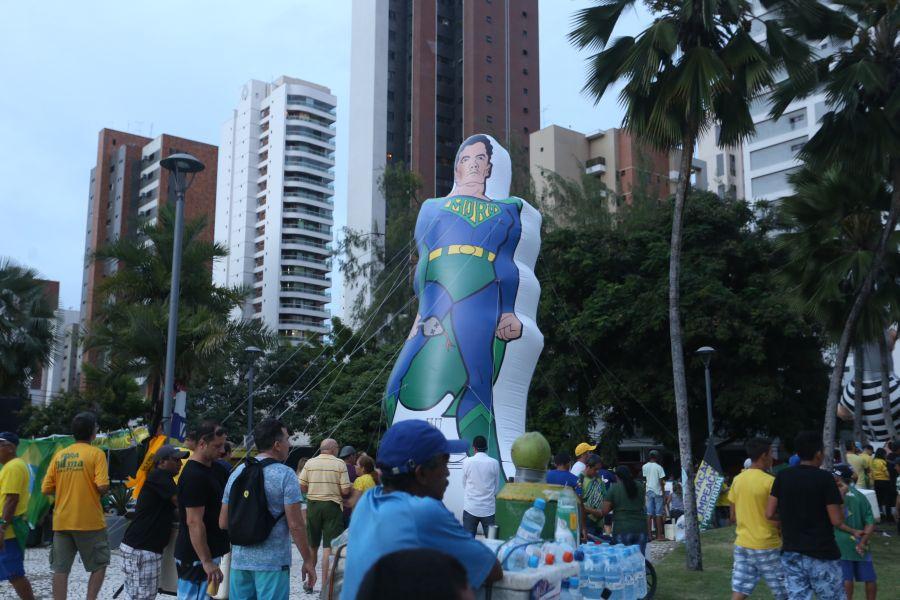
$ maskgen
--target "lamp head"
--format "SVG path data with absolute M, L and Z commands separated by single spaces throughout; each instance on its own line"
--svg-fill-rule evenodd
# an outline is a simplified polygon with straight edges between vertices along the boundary
M 703 362 L 704 366 L 708 368 L 712 357 L 716 352 L 716 350 L 709 346 L 703 346 L 694 353 L 699 356 Z
M 205 169 L 205 165 L 195 157 L 186 153 L 176 153 L 160 160 L 160 165 L 168 170 L 178 173 L 196 173 Z

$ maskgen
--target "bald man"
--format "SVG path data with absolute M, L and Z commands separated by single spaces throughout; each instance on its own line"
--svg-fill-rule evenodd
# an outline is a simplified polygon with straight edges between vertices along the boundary
M 346 464 L 337 457 L 340 447 L 336 440 L 328 438 L 321 442 L 318 456 L 311 459 L 306 463 L 299 476 L 300 487 L 307 499 L 307 534 L 312 556 L 313 568 L 315 568 L 319 546 L 323 546 L 323 555 L 321 580 L 323 589 L 328 585 L 330 546 L 332 539 L 344 532 L 343 499 L 351 494 L 352 488 Z M 307 592 L 312 590 L 304 587 Z

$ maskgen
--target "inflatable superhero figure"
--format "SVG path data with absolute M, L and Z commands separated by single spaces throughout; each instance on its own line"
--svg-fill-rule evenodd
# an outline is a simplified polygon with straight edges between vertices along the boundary
M 389 422 L 424 417 L 450 437 L 471 440 L 480 434 L 488 440 L 488 454 L 503 461 L 508 472 L 509 445 L 523 431 L 527 390 L 543 340 L 534 321 L 539 290 L 533 269 L 539 247 L 540 214 L 520 198 L 508 197 L 510 170 L 508 154 L 492 137 L 480 134 L 469 137 L 461 145 L 455 158 L 453 191 L 446 197 L 427 200 L 420 209 L 414 234 L 419 256 L 414 287 L 418 302 L 417 316 L 388 381 L 385 403 Z
M 862 393 L 862 426 L 870 441 L 889 441 L 888 429 L 884 417 L 881 380 L 881 357 L 879 343 L 871 342 L 863 345 L 861 356 L 853 358 L 862 361 L 863 366 Z M 838 417 L 851 422 L 854 418 L 854 409 L 856 398 L 856 387 L 851 368 L 849 381 L 845 385 L 838 408 Z M 890 410 L 895 430 L 900 430 L 900 384 L 894 372 L 893 359 L 891 358 L 889 372 L 889 386 Z M 889 328 L 885 333 L 888 350 L 892 353 L 897 337 L 897 331 Z

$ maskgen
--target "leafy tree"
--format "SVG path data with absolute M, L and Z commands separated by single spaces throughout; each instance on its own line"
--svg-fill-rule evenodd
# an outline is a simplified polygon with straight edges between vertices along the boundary
M 689 570 L 702 570 L 698 523 L 696 519 L 687 393 L 681 317 L 681 263 L 683 217 L 690 184 L 692 152 L 697 138 L 715 124 L 719 127 L 719 146 L 737 145 L 755 131 L 749 108 L 751 99 L 772 82 L 773 61 L 766 49 L 753 40 L 749 32 L 750 3 L 739 0 L 688 2 L 657 0 L 645 2 L 655 16 L 653 23 L 636 37 L 624 36 L 609 43 L 618 19 L 626 8 L 635 4 L 636 0 L 601 0 L 597 6 L 577 11 L 569 38 L 576 46 L 600 51 L 589 58 L 588 77 L 584 90 L 598 102 L 617 80 L 626 80 L 620 96 L 625 108 L 624 126 L 640 138 L 664 151 L 681 150 L 675 196 L 670 248 L 669 303 L 669 330 L 681 460 L 687 472 L 689 483 L 685 491 L 687 564 Z
M 146 378 L 152 405 L 151 429 L 155 429 L 161 417 L 165 364 L 172 250 L 174 245 L 174 210 L 167 206 L 160 210 L 156 224 L 145 224 L 139 228 L 138 236 L 119 239 L 96 251 L 93 260 L 116 261 L 118 268 L 101 282 L 98 288 L 104 302 L 86 337 L 85 348 L 99 351 L 102 357 L 99 369 L 111 375 L 127 374 Z M 228 252 L 222 245 L 203 241 L 199 236 L 206 226 L 205 218 L 186 221 L 184 228 L 180 299 L 175 372 L 175 381 L 185 384 L 196 383 L 229 348 L 243 348 L 249 345 L 265 345 L 269 335 L 257 320 L 234 321 L 228 315 L 244 301 L 248 291 L 243 289 L 219 287 L 212 282 L 211 267 L 214 260 L 224 258 Z
M 782 273 L 785 282 L 801 309 L 820 322 L 834 342 L 839 339 L 845 326 L 845 318 L 854 300 L 855 293 L 874 267 L 884 212 L 889 209 L 892 196 L 882 178 L 860 178 L 838 168 L 831 168 L 823 172 L 807 167 L 791 176 L 794 194 L 780 200 L 778 209 L 780 224 L 779 243 L 788 253 L 789 258 Z M 858 323 L 851 341 L 855 345 L 856 391 L 855 439 L 862 439 L 862 344 L 882 340 L 888 323 L 900 317 L 900 285 L 893 274 L 900 273 L 900 255 L 897 251 L 900 235 L 895 232 L 880 273 L 876 275 L 874 290 L 860 312 Z M 826 421 L 835 419 L 832 411 L 826 414 Z M 893 418 L 887 418 L 886 422 L 893 430 Z M 884 385 L 884 391 L 889 394 L 889 385 Z M 890 410 L 889 397 L 885 409 Z
M 891 189 L 890 207 L 879 233 L 870 265 L 861 280 L 856 281 L 850 293 L 853 300 L 844 318 L 830 381 L 823 432 L 826 466 L 831 465 L 835 440 L 835 413 L 841 391 L 843 370 L 857 324 L 862 317 L 890 249 L 896 248 L 895 231 L 900 211 L 900 49 L 900 5 L 894 0 L 839 0 L 828 2 L 809 0 L 764 0 L 763 4 L 777 17 L 766 23 L 770 46 L 774 53 L 783 57 L 788 77 L 774 89 L 771 115 L 780 117 L 793 102 L 824 90 L 829 111 L 822 117 L 820 129 L 804 146 L 800 155 L 814 170 L 821 171 L 833 167 L 844 168 L 857 181 L 864 179 L 886 179 Z M 830 39 L 842 45 L 835 53 L 819 57 L 802 40 L 815 41 Z
M 547 233 L 536 271 L 543 290 L 538 319 L 546 343 L 535 373 L 528 409 L 528 428 L 543 431 L 554 447 L 569 447 L 584 438 L 597 419 L 603 419 L 606 426 L 601 438 L 619 439 L 625 435 L 644 434 L 673 446 L 678 440 L 670 425 L 675 419 L 676 405 L 667 373 L 671 373 L 667 340 L 668 235 L 673 217 L 672 205 L 646 204 L 621 208 L 615 223 L 579 224 Z M 767 215 L 755 215 L 745 203 L 703 192 L 692 192 L 685 214 L 685 261 L 693 267 L 685 273 L 683 299 L 686 347 L 710 345 L 718 350 L 713 366 L 714 413 L 717 439 L 738 440 L 760 434 L 790 438 L 801 427 L 819 423 L 822 393 L 826 390 L 826 368 L 821 354 L 824 340 L 820 328 L 792 305 L 777 274 L 785 262 L 771 236 L 774 223 Z M 687 363 L 688 407 L 692 421 L 705 422 L 705 388 L 702 362 L 695 358 Z M 702 439 L 696 436 L 693 451 L 702 449 Z
M 75 390 L 63 393 L 46 406 L 26 404 L 20 414 L 21 421 L 20 434 L 24 437 L 41 437 L 50 435 L 71 433 L 71 423 L 74 416 L 80 412 L 88 410 L 94 412 L 98 417 L 98 423 L 101 430 L 106 431 L 121 429 L 132 421 L 140 420 L 147 414 L 148 402 L 133 377 L 120 375 L 109 377 L 89 365 L 85 365 L 86 391 Z
M 413 322 L 415 311 L 411 304 L 414 300 L 413 279 L 418 256 L 414 241 L 414 234 L 420 203 L 421 180 L 401 163 L 387 166 L 379 182 L 379 186 L 386 203 L 386 232 L 362 232 L 344 228 L 344 237 L 337 251 L 341 271 L 346 281 L 350 282 L 360 290 L 356 306 L 346 308 L 353 326 L 385 340 L 404 340 Z
M 0 396 L 26 398 L 28 394 L 28 385 L 33 375 L 43 366 L 48 364 L 53 346 L 55 333 L 54 307 L 47 301 L 44 284 L 38 279 L 35 271 L 15 264 L 6 258 L 0 261 Z

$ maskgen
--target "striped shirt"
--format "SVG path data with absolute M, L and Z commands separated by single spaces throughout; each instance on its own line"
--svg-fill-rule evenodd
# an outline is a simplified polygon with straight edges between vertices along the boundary
M 305 496 L 309 501 L 331 501 L 343 505 L 342 494 L 348 492 L 351 488 L 347 467 L 344 461 L 332 455 L 322 454 L 309 460 L 301 471 L 299 478 L 301 486 L 309 486 Z

